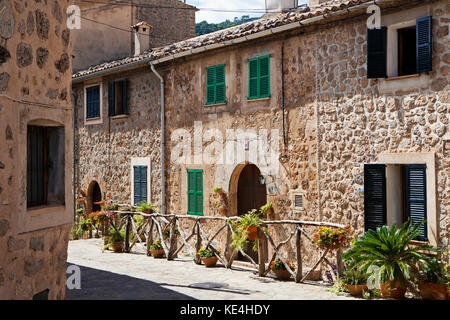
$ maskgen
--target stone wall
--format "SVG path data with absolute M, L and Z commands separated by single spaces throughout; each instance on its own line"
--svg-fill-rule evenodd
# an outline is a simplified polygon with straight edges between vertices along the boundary
M 151 158 L 151 164 L 151 201 L 160 205 L 160 148 L 160 81 L 152 74 L 150 69 L 145 68 L 140 70 L 117 74 L 92 81 L 95 83 L 103 83 L 103 103 L 101 111 L 103 120 L 102 124 L 91 124 L 85 122 L 84 109 L 84 84 L 74 84 L 74 93 L 76 97 L 76 111 L 77 141 L 75 157 L 77 161 L 76 178 L 77 195 L 81 197 L 81 191 L 88 195 L 90 184 L 94 181 L 98 182 L 106 200 L 115 200 L 121 203 L 131 203 L 131 158 Z M 129 95 L 129 115 L 125 117 L 108 117 L 108 82 L 128 77 Z
M 0 142 L 0 213 L 0 299 L 30 299 L 35 295 L 49 288 L 49 299 L 65 299 L 65 287 L 67 247 L 73 214 L 71 185 L 72 141 L 71 74 L 70 58 L 71 54 L 70 33 L 66 26 L 66 11 L 69 1 L 42 0 L 38 1 L 19 1 L 0 0 L 1 19 L 0 24 Z M 54 208 L 45 207 L 31 213 L 27 208 L 26 184 L 27 180 L 27 125 L 30 121 L 51 122 L 65 127 L 65 206 Z
M 281 47 L 284 47 L 284 71 L 287 145 L 281 141 L 280 176 L 273 181 L 271 176 L 265 180 L 278 186 L 279 194 L 268 197 L 275 205 L 275 218 L 311 220 L 333 222 L 352 226 L 357 237 L 364 232 L 364 202 L 357 192 L 363 185 L 363 164 L 380 162 L 380 155 L 388 153 L 434 152 L 436 169 L 437 216 L 435 229 L 439 230 L 436 244 L 449 248 L 450 224 L 448 195 L 449 191 L 449 170 L 448 155 L 449 133 L 447 129 L 449 118 L 449 21 L 450 7 L 446 1 L 436 1 L 429 8 L 433 18 L 433 72 L 420 77 L 420 89 L 405 80 L 367 80 L 366 70 L 367 62 L 366 17 L 334 22 L 315 28 L 306 29 L 300 34 L 263 40 L 202 54 L 160 69 L 165 69 L 167 123 L 166 138 L 169 142 L 173 132 L 180 128 L 194 133 L 194 121 L 202 121 L 203 131 L 216 127 L 225 135 L 225 129 L 238 128 L 244 129 L 275 128 L 282 132 L 281 93 Z M 230 199 L 236 198 L 235 194 L 230 193 L 233 171 L 221 166 L 198 164 L 179 165 L 171 163 L 167 175 L 167 199 L 168 213 L 186 214 L 187 207 L 186 169 L 204 169 L 204 215 L 214 216 L 219 214 L 213 188 L 217 186 L 222 187 Z M 253 102 L 247 101 L 247 59 L 264 54 L 271 54 L 271 98 Z M 205 107 L 206 83 L 205 68 L 225 63 L 227 104 Z M 293 211 L 292 195 L 295 191 L 304 194 L 305 211 Z M 286 229 L 274 231 L 274 238 L 280 240 L 287 236 Z M 166 148 L 166 158 L 170 160 L 175 143 Z M 314 254 L 311 248 L 305 248 L 309 261 Z M 291 247 L 284 253 L 292 258 L 295 251 Z M 236 215 L 236 208 L 231 206 L 227 215 Z M 203 148 L 211 143 L 204 142 Z

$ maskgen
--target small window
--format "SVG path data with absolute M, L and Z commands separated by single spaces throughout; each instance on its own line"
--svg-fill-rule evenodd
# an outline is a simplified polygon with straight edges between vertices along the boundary
M 86 119 L 93 119 L 100 118 L 100 85 L 96 85 L 96 86 L 87 87 L 85 92 L 86 96 Z
M 187 174 L 188 176 L 188 214 L 193 215 L 203 216 L 203 170 L 188 170 Z
M 251 59 L 248 60 L 249 64 L 249 87 L 248 98 L 249 100 L 270 97 L 270 56 L 269 55 L 265 56 Z
M 138 205 L 143 202 L 148 202 L 147 196 L 148 192 L 148 188 L 147 175 L 148 167 L 146 166 L 135 166 L 133 167 L 134 173 L 134 205 Z
M 209 67 L 206 69 L 207 81 L 207 93 L 206 104 L 209 105 L 222 103 L 226 103 L 225 84 L 225 65 L 218 65 L 216 66 Z
M 126 115 L 128 114 L 128 79 L 118 81 L 114 81 L 109 83 L 108 92 L 109 116 Z
M 65 205 L 65 154 L 64 127 L 27 126 L 27 208 L 52 205 Z
M 376 29 L 369 29 L 367 32 L 368 45 L 367 56 L 367 78 L 377 78 L 398 77 L 418 74 L 432 71 L 432 17 L 425 17 L 419 19 Z
M 303 209 L 303 195 L 299 194 L 296 194 L 294 197 L 294 201 L 295 209 Z

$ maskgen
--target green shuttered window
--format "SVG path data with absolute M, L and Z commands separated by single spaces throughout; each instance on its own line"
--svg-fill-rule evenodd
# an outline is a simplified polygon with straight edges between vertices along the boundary
M 203 170 L 187 170 L 188 182 L 188 214 L 193 215 L 203 216 Z
M 386 225 L 387 221 L 386 187 L 386 177 L 385 173 L 386 167 L 384 164 L 366 164 L 364 168 L 364 207 L 365 227 L 365 231 L 371 230 L 375 230 L 379 227 Z
M 427 214 L 426 189 L 426 165 L 406 165 L 406 215 L 408 219 L 411 219 L 413 225 L 419 224 L 426 220 Z M 420 227 L 421 234 L 414 240 L 427 241 L 427 225 L 426 222 Z
M 133 167 L 134 173 L 134 204 L 137 205 L 143 202 L 148 202 L 147 195 L 148 191 L 147 186 L 147 170 L 148 170 L 147 166 L 135 166 Z
M 209 105 L 222 103 L 226 103 L 225 82 L 225 65 L 218 65 L 216 66 L 209 67 L 206 69 L 207 77 L 207 93 L 206 104 Z
M 100 117 L 100 86 L 98 85 L 86 88 L 86 117 L 87 119 L 98 118 Z
M 248 98 L 249 100 L 270 97 L 270 55 L 266 55 L 268 56 L 264 56 L 251 59 L 248 60 L 249 66 L 249 81 Z

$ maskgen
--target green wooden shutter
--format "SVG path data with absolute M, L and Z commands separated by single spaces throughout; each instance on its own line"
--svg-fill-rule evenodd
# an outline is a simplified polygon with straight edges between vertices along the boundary
M 203 174 L 202 170 L 188 170 L 187 177 L 188 175 L 188 214 L 195 215 L 203 216 Z
M 220 66 L 216 66 L 215 87 L 215 103 L 225 103 L 226 101 L 225 88 L 225 65 L 218 65 Z
M 367 32 L 367 78 L 387 78 L 387 28 L 383 27 L 379 29 L 368 29 Z
M 100 86 L 95 86 L 87 88 L 86 89 L 86 115 L 87 119 L 100 117 Z
M 411 219 L 413 225 L 416 225 L 426 221 L 427 214 L 426 187 L 426 165 L 406 165 L 406 214 L 408 219 Z M 427 223 L 425 222 L 420 228 L 421 234 L 415 239 L 421 241 L 428 241 L 427 232 Z
M 115 82 L 113 81 L 108 83 L 108 104 L 109 116 L 115 116 Z
M 423 18 L 416 20 L 416 53 L 417 73 L 421 73 L 433 71 L 432 70 L 432 16 Z
M 142 202 L 146 202 L 148 201 L 147 196 L 148 191 L 147 172 L 148 169 L 147 166 L 135 166 L 133 167 L 134 173 L 134 204 L 137 205 L 141 203 Z
M 215 67 L 210 67 L 208 68 L 207 69 L 207 104 L 214 104 L 215 102 L 215 92 L 216 86 L 215 88 L 216 79 L 215 81 L 216 73 Z
M 123 93 L 122 91 L 123 97 L 123 114 L 127 115 L 129 114 L 128 99 L 128 79 L 124 79 L 123 82 Z
M 259 87 L 258 81 L 259 83 L 258 76 L 259 72 L 258 71 L 259 64 L 258 63 L 258 58 L 254 58 L 249 60 L 249 86 L 248 99 L 254 99 L 258 98 L 258 85 Z
M 260 57 L 258 63 L 259 61 L 259 98 L 269 97 L 270 95 L 270 56 L 266 56 L 264 57 Z
M 371 230 L 375 230 L 379 227 L 386 225 L 387 221 L 386 189 L 386 177 L 385 173 L 386 167 L 384 164 L 366 164 L 364 167 L 364 209 L 365 231 Z

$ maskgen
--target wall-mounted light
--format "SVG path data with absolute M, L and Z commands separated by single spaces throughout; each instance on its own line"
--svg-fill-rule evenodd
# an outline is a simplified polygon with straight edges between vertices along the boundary
M 260 184 L 263 185 L 265 184 L 265 177 L 262 175 L 259 176 Z

